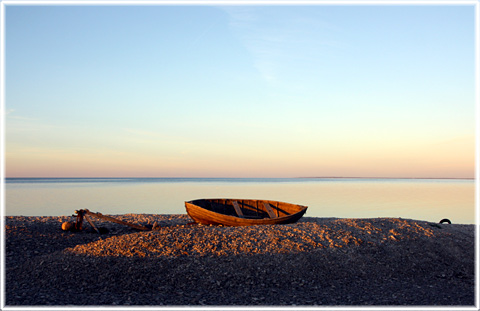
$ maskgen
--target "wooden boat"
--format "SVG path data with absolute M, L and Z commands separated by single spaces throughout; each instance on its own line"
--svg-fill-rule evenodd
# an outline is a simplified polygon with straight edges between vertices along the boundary
M 266 200 L 221 199 L 199 199 L 185 202 L 186 210 L 188 214 L 195 222 L 208 225 L 243 226 L 274 224 L 284 224 L 293 223 L 299 220 L 307 210 L 307 206 L 300 205 L 276 201 Z

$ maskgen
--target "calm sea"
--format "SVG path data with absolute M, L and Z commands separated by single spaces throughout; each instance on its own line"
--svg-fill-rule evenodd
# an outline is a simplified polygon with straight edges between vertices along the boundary
M 51 216 L 72 215 L 76 209 L 88 209 L 106 214 L 143 213 L 150 214 L 185 214 L 184 201 L 201 198 L 239 198 L 266 199 L 296 203 L 309 206 L 305 216 L 318 217 L 359 218 L 382 217 L 397 217 L 437 222 L 444 218 L 448 218 L 454 223 L 475 224 L 475 180 L 431 179 L 367 179 L 321 178 L 266 179 L 250 178 L 7 178 L 5 182 L 5 215 L 10 216 L 16 215 L 33 216 Z

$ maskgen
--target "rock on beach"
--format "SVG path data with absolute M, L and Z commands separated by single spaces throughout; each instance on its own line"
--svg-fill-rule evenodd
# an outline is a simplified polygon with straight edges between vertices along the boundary
M 50 306 L 67 305 L 90 306 L 132 305 L 157 306 L 233 306 L 363 306 L 475 306 L 475 225 L 437 224 L 415 220 L 392 218 L 354 219 L 320 218 L 305 217 L 295 224 L 239 227 L 208 226 L 193 224 L 188 215 L 125 214 L 112 216 L 121 220 L 144 225 L 157 224 L 156 230 L 141 232 L 118 224 L 95 220 L 95 224 L 107 228 L 109 233 L 98 235 L 86 223 L 84 231 L 75 233 L 62 230 L 62 222 L 71 221 L 73 217 L 29 217 L 19 216 L 5 217 L 5 244 L 6 306 Z

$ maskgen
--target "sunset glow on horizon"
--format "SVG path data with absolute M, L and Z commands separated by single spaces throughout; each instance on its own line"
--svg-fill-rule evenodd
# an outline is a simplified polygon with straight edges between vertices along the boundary
M 474 5 L 422 5 L 372 6 L 297 5 L 241 6 L 220 5 L 164 6 L 131 6 L 7 5 L 5 11 L 5 177 L 340 177 L 475 178 L 475 14 Z

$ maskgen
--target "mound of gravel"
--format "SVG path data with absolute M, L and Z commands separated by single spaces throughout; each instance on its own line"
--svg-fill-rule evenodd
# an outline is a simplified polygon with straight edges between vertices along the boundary
M 430 224 L 426 222 L 411 221 L 399 219 L 326 219 L 304 218 L 300 223 L 285 225 L 272 225 L 241 227 L 208 226 L 187 224 L 165 225 L 154 231 L 141 232 L 124 235 L 116 235 L 85 244 L 66 249 L 67 252 L 92 256 L 156 257 L 171 256 L 220 256 L 291 253 L 309 252 L 326 248 L 340 248 L 352 246 L 371 246 L 378 247 L 393 242 L 451 236 L 455 232 L 461 234 L 468 234 L 468 226 L 452 226 L 457 230 L 444 230 L 446 225 Z
M 475 286 L 474 225 L 437 224 L 413 220 L 387 218 L 365 219 L 330 219 L 304 217 L 296 224 L 240 227 L 206 226 L 194 224 L 187 215 L 163 215 L 127 214 L 112 216 L 121 220 L 144 225 L 158 223 L 159 229 L 152 231 L 139 231 L 114 223 L 94 219 L 96 225 L 106 227 L 109 234 L 98 235 L 85 223 L 85 230 L 77 233 L 61 231 L 61 223 L 73 217 L 5 217 L 6 305 L 282 305 L 463 305 L 474 306 Z

